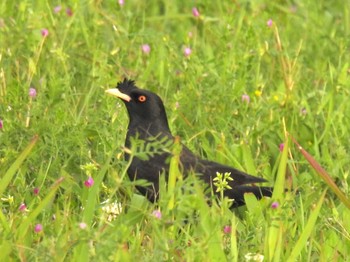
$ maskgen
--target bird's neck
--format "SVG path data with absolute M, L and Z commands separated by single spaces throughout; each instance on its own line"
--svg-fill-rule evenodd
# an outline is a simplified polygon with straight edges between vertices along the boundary
M 165 136 L 172 137 L 170 129 L 168 123 L 163 121 L 158 120 L 154 120 L 154 121 L 140 125 L 141 124 L 137 121 L 130 121 L 128 128 L 128 132 L 127 136 L 130 137 L 137 137 L 140 139 L 147 140 L 148 138 L 161 136 Z

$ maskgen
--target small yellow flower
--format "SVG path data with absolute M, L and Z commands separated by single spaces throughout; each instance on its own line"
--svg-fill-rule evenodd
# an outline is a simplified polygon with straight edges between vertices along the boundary
M 258 90 L 256 90 L 255 93 L 256 96 L 259 97 L 262 95 L 262 91 Z
M 14 197 L 10 195 L 7 196 L 9 197 L 4 197 L 0 199 L 4 202 L 8 202 L 6 203 L 12 204 L 14 201 Z
M 119 202 L 115 202 L 113 203 L 109 203 L 102 207 L 102 210 L 107 221 L 111 222 L 111 221 L 115 220 L 117 216 L 121 213 L 123 208 L 121 203 Z
M 262 255 L 258 253 L 257 254 L 251 253 L 247 253 L 245 256 L 246 261 L 253 261 L 262 262 L 264 259 L 264 255 Z
M 275 101 L 278 101 L 279 99 L 280 98 L 276 95 L 274 95 L 273 98 Z
M 89 162 L 91 163 L 88 163 L 84 165 L 80 165 L 80 169 L 84 171 L 85 171 L 88 176 L 92 176 L 91 175 L 93 172 L 94 171 L 98 170 L 98 165 L 95 163 Z

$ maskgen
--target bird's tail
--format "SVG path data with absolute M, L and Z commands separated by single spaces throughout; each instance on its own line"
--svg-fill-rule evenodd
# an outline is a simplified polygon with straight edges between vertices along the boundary
M 257 197 L 255 198 L 260 199 L 264 196 L 271 197 L 272 195 L 273 189 L 272 187 L 268 187 L 248 186 L 239 186 L 235 187 L 230 190 L 226 190 L 224 195 L 231 199 L 234 199 L 234 203 L 233 203 L 232 207 L 236 207 L 240 206 L 245 205 L 244 196 L 245 193 L 252 193 Z

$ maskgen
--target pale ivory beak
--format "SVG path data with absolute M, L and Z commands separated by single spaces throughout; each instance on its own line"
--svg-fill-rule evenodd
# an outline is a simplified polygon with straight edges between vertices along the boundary
M 120 89 L 114 88 L 112 89 L 105 90 L 106 93 L 113 96 L 117 97 L 127 102 L 130 102 L 131 98 L 131 97 L 126 94 L 123 93 L 118 90 Z

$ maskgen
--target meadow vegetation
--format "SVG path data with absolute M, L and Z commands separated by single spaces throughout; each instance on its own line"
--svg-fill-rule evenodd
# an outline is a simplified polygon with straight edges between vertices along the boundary
M 345 196 L 349 196 L 350 110 L 350 1 L 286 1 L 243 0 L 229 1 L 122 1 L 38 1 L 0 1 L 0 261 L 317 261 L 348 261 L 350 252 L 350 207 Z M 265 177 L 276 190 L 273 197 L 258 201 L 251 195 L 246 196 L 247 206 L 231 211 L 229 200 L 221 198 L 209 206 L 202 185 L 192 176 L 184 180 L 178 180 L 172 191 L 162 182 L 160 202 L 151 204 L 135 190 L 135 185 L 145 181 L 130 181 L 126 174 L 128 163 L 123 160 L 123 148 L 128 120 L 123 103 L 105 95 L 104 90 L 114 87 L 125 77 L 136 80 L 137 86 L 157 92 L 164 101 L 172 131 L 192 150 L 205 158 L 233 166 L 253 175 Z M 174 156 L 172 172 L 179 172 Z M 323 181 L 328 174 L 334 183 Z M 295 139 L 305 151 L 296 146 L 291 137 Z

